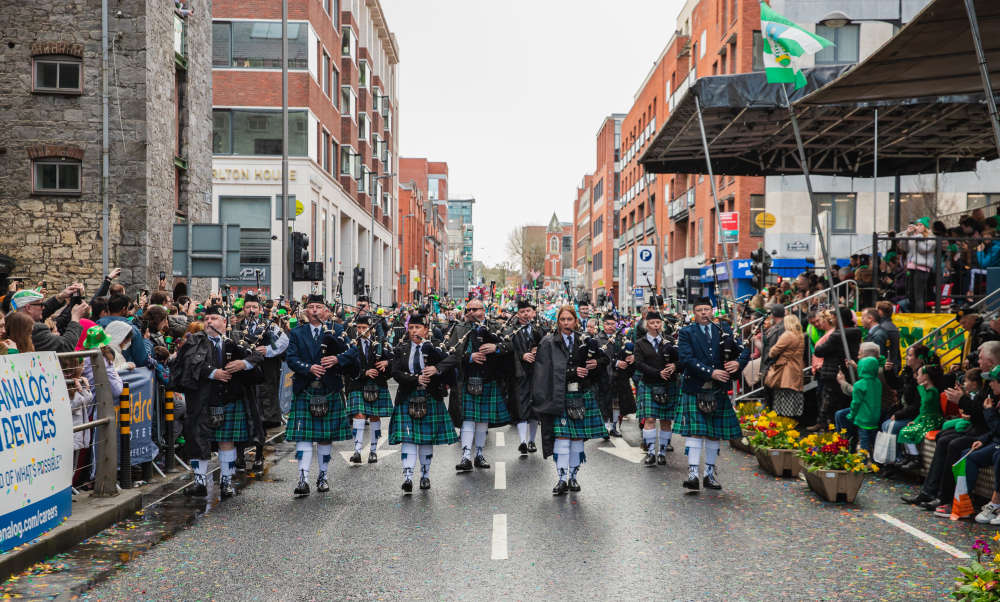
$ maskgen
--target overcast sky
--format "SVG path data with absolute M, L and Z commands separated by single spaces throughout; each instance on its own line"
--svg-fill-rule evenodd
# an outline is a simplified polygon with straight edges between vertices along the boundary
M 627 112 L 642 82 L 672 34 L 683 0 L 424 0 L 381 0 L 389 27 L 397 35 L 400 52 L 400 157 L 423 157 L 449 163 L 449 193 L 474 195 L 475 258 L 491 265 L 508 258 L 504 245 L 509 231 L 525 223 L 545 224 L 555 211 L 561 220 L 570 221 L 575 192 L 584 174 L 595 170 L 596 134 L 603 118 L 613 112 Z

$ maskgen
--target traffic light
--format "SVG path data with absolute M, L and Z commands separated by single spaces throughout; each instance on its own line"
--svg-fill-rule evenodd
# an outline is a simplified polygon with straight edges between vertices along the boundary
M 753 287 L 759 290 L 764 290 L 767 286 L 767 280 L 772 260 L 770 256 L 762 246 L 751 253 L 751 272 L 753 276 Z
M 364 294 L 365 286 L 365 268 L 359 267 L 355 267 L 353 272 L 352 287 L 352 292 L 355 296 Z
M 292 280 L 297 281 L 308 280 L 308 266 L 309 254 L 308 250 L 309 242 L 308 235 L 301 232 L 292 232 L 291 237 L 292 250 L 291 254 L 292 260 Z
M 676 294 L 677 298 L 686 301 L 688 297 L 687 288 L 686 289 L 687 282 L 687 278 L 682 278 L 676 282 Z

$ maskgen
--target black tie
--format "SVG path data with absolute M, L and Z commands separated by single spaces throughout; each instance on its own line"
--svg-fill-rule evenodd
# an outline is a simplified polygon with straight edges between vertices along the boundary
M 221 339 L 217 338 L 213 338 L 213 344 L 215 348 L 216 353 L 217 365 L 221 367 L 222 366 L 223 358 Z

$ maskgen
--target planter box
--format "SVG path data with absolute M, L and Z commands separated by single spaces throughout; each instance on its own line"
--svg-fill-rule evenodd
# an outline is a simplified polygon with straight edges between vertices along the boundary
M 801 466 L 795 450 L 785 449 L 768 449 L 760 448 L 755 450 L 755 454 L 759 464 L 762 469 L 770 474 L 780 477 L 787 478 L 796 477 L 800 470 Z
M 855 473 L 846 471 L 830 470 L 818 470 L 814 471 L 805 471 L 806 480 L 810 488 L 823 498 L 830 502 L 840 502 L 853 503 L 863 483 L 866 473 L 859 472 Z
M 754 435 L 755 431 L 745 429 L 741 429 L 742 433 L 741 437 L 736 439 L 731 439 L 729 442 L 731 447 L 749 454 L 753 454 L 755 452 L 749 443 L 749 439 Z

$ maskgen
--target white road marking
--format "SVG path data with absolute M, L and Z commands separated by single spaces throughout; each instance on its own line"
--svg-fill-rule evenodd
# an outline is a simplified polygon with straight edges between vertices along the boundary
M 495 431 L 496 443 L 496 447 L 505 447 L 505 433 L 501 431 Z
M 612 448 L 604 446 L 596 448 L 611 455 L 615 456 L 633 463 L 640 463 L 645 456 L 644 452 L 639 448 L 631 446 L 622 438 L 611 437 Z
M 491 560 L 503 560 L 508 559 L 507 542 L 507 514 L 494 514 L 493 519 L 492 548 Z
M 495 484 L 494 488 L 498 490 L 506 489 L 506 477 L 505 462 L 496 462 L 495 471 Z
M 969 559 L 970 555 L 961 551 L 950 545 L 926 533 L 887 514 L 876 513 L 874 516 L 908 533 L 925 542 L 930 544 L 936 548 L 949 554 L 956 558 L 963 559 Z

